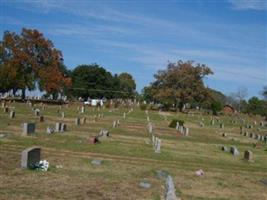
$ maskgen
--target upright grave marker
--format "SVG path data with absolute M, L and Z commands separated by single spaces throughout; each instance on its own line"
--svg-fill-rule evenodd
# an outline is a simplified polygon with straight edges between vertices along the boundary
M 37 147 L 30 147 L 32 148 L 28 148 L 22 151 L 21 160 L 21 167 L 24 168 L 33 168 L 36 163 L 39 163 L 41 156 L 41 148 Z

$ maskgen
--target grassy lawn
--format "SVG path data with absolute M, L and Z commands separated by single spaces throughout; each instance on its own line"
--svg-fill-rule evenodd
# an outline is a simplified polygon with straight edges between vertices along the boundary
M 32 108 L 25 104 L 19 103 L 13 103 L 8 105 L 17 112 L 14 119 L 9 119 L 9 113 L 0 112 L 0 133 L 5 133 L 6 137 L 0 139 L 0 199 L 101 199 L 142 200 L 148 199 L 155 200 L 164 199 L 165 187 L 165 179 L 157 177 L 156 170 L 163 170 L 172 175 L 175 184 L 177 196 L 183 199 L 237 199 L 248 200 L 252 199 L 263 200 L 267 199 L 267 186 L 259 181 L 263 178 L 267 179 L 267 144 L 239 134 L 240 120 L 236 117 L 220 116 L 219 122 L 215 120 L 215 125 L 210 125 L 211 115 L 195 115 L 179 113 L 169 113 L 153 111 L 149 111 L 148 115 L 153 125 L 153 131 L 155 135 L 162 139 L 161 154 L 154 153 L 150 135 L 147 130 L 147 120 L 145 112 L 136 107 L 129 113 L 130 108 L 107 108 L 99 109 L 86 107 L 84 115 L 77 112 L 78 104 L 73 104 L 68 107 L 64 106 L 48 105 L 44 111 L 41 105 L 34 105 L 40 109 L 45 121 L 39 123 L 39 117 L 34 115 Z M 42 150 L 42 158 L 50 162 L 50 170 L 45 172 L 20 169 L 21 151 L 32 146 L 40 146 Z M 168 127 L 171 120 L 176 118 L 184 120 L 186 126 L 190 128 L 190 136 L 182 136 L 174 129 Z M 248 130 L 249 132 L 267 134 L 267 127 L 259 127 L 260 117 L 241 116 L 246 119 L 246 123 L 253 124 L 253 128 Z M 67 132 L 48 135 L 46 131 L 46 126 L 55 126 L 55 122 L 63 122 L 67 124 Z M 32 136 L 21 136 L 23 122 L 36 122 L 36 134 Z M 92 138 L 98 134 L 101 128 L 109 129 L 111 136 L 106 139 L 101 139 L 100 144 L 92 145 Z M 229 147 L 236 146 L 240 152 L 240 156 L 234 156 L 219 149 L 223 145 Z M 252 150 L 255 159 L 251 162 L 243 160 L 244 150 Z M 87 123 L 75 127 L 74 118 L 78 117 L 87 117 Z M 146 181 L 152 184 L 150 189 L 144 189 L 139 186 L 140 181 Z M 102 159 L 103 163 L 97 167 L 91 164 L 92 159 Z M 200 168 L 206 173 L 201 177 L 197 177 L 194 172 Z M 120 127 L 112 128 L 113 120 L 120 120 Z M 103 113 L 104 117 L 94 122 L 94 116 Z M 220 122 L 224 122 L 224 129 L 220 129 Z M 65 112 L 65 118 L 61 119 L 61 112 Z M 200 127 L 199 122 L 204 122 L 205 127 Z M 227 137 L 222 137 L 222 133 L 226 133 Z M 126 119 L 122 118 L 125 111 Z M 232 123 L 233 119 L 237 123 Z M 255 126 L 254 121 L 258 122 Z

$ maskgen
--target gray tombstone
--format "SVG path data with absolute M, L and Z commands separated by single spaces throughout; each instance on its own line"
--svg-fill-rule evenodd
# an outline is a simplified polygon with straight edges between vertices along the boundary
M 184 135 L 187 136 L 189 135 L 189 128 L 188 127 L 184 127 Z
M 169 175 L 168 174 L 166 181 L 166 187 L 165 200 L 177 200 L 175 189 L 175 188 L 172 177 Z
M 153 131 L 153 129 L 152 124 L 149 122 L 148 125 L 148 131 L 151 135 Z
M 105 129 L 101 129 L 99 133 L 100 138 L 101 137 L 104 137 L 105 138 L 110 136 L 109 131 Z
M 7 107 L 8 106 L 4 107 L 4 113 L 8 113 L 9 112 L 9 108 Z
M 15 111 L 10 111 L 10 117 L 11 119 L 15 117 Z
M 230 153 L 234 155 L 234 156 L 238 156 L 239 154 L 239 152 L 236 147 L 232 146 L 230 148 Z
M 220 126 L 221 129 L 224 129 L 224 123 L 221 123 Z
M 35 109 L 35 111 L 34 111 L 36 116 L 39 116 L 40 114 L 40 110 L 39 109 Z
M 250 133 L 249 136 L 250 138 L 254 138 L 254 133 Z
M 179 124 L 180 126 L 179 122 L 176 122 L 176 130 L 179 130 Z
M 35 133 L 35 123 L 23 123 L 23 133 L 21 134 L 26 135 L 27 135 Z
M 222 137 L 226 137 L 228 135 L 226 133 L 222 133 Z
M 161 139 L 156 138 L 156 142 L 155 153 L 161 153 Z
M 62 124 L 59 122 L 57 122 L 55 126 L 55 132 L 60 132 Z
M 83 117 L 81 120 L 82 125 L 83 124 L 86 124 L 86 117 Z
M 258 133 L 256 139 L 259 140 L 261 140 L 261 135 L 259 134 Z
M 63 112 L 61 112 L 61 118 L 64 119 L 65 117 L 65 113 Z
M 28 148 L 22 151 L 21 160 L 21 167 L 24 168 L 33 168 L 36 163 L 39 163 L 41 156 L 41 148 L 37 147 L 30 147 L 32 148 Z
M 117 127 L 117 121 L 113 121 L 113 125 L 112 126 L 113 128 Z
M 85 107 L 83 105 L 81 108 L 81 113 L 85 113 Z
M 75 120 L 75 124 L 76 126 L 80 125 L 80 118 L 78 116 Z
M 62 122 L 60 132 L 65 132 L 67 129 L 67 125 L 63 123 Z
M 215 121 L 214 123 L 214 119 L 211 120 L 211 125 L 214 125 Z
M 228 152 L 228 148 L 226 146 L 222 146 L 221 149 L 223 151 Z
M 247 149 L 244 153 L 244 159 L 249 161 L 253 160 L 253 155 L 252 151 L 248 150 Z

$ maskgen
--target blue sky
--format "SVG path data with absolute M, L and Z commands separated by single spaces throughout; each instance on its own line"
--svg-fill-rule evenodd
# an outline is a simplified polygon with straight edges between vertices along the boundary
M 213 70 L 215 74 L 205 79 L 205 83 L 210 87 L 221 91 L 227 94 L 234 92 L 240 87 L 247 87 L 249 96 L 258 95 L 263 86 L 267 84 L 267 1 L 231 0 L 219 1 L 205 0 L 169 0 L 161 1 L 157 0 L 115 1 L 50 0 L 36 1 L 31 0 L 19 1 L 0 0 L 0 34 L 1 38 L 5 30 L 20 32 L 22 27 L 39 29 L 47 38 L 52 40 L 56 48 L 63 52 L 65 63 L 69 68 L 73 68 L 80 64 L 98 63 L 113 73 L 129 72 L 136 79 L 138 92 L 153 80 L 153 75 L 160 69 L 164 69 L 169 61 L 174 62 L 180 59 L 185 60 L 191 60 L 208 65 Z

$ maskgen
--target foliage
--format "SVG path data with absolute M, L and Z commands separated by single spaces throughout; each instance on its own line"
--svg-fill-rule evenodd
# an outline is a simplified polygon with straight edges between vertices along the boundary
M 61 92 L 65 86 L 71 86 L 71 78 L 65 77 L 60 67 L 63 63 L 63 57 L 60 51 L 55 48 L 52 42 L 44 37 L 42 33 L 34 29 L 27 29 L 23 28 L 20 36 L 13 32 L 6 31 L 3 36 L 3 39 L 0 44 L 1 53 L 0 66 L 1 64 L 0 76 L 5 76 L 4 81 L 1 81 L 1 88 L 7 91 L 11 89 L 15 90 L 22 89 L 24 98 L 25 94 L 25 89 L 34 90 L 37 82 L 40 90 L 44 90 L 48 92 Z
M 88 97 L 93 98 L 102 98 L 104 97 L 109 98 L 113 97 L 113 78 L 110 72 L 108 72 L 102 67 L 97 64 L 92 64 L 90 65 L 82 65 L 78 66 L 73 70 L 72 75 L 73 87 L 72 94 L 77 97 L 81 97 L 86 98 Z
M 217 115 L 219 111 L 221 111 L 223 107 L 224 106 L 220 103 L 222 102 L 217 101 L 213 101 L 210 106 L 210 108 L 212 111 L 213 115 Z
M 121 94 L 121 97 L 124 98 L 133 98 L 135 93 L 136 85 L 135 81 L 131 75 L 127 73 L 121 73 L 118 77 L 120 84 L 120 91 L 125 92 Z
M 173 105 L 181 110 L 182 110 L 186 103 L 190 103 L 194 101 L 199 102 L 200 104 L 204 103 L 209 100 L 210 96 L 208 89 L 204 86 L 203 79 L 206 76 L 213 73 L 210 68 L 203 64 L 196 64 L 192 61 L 183 62 L 181 60 L 175 63 L 169 63 L 166 70 L 161 70 L 156 74 L 154 76 L 156 80 L 152 83 L 150 87 L 150 91 L 154 99 L 155 99 L 165 105 Z
M 180 126 L 183 126 L 184 125 L 184 121 L 182 120 L 177 119 L 173 119 L 169 125 L 170 128 L 176 128 L 177 122 L 178 122 Z

